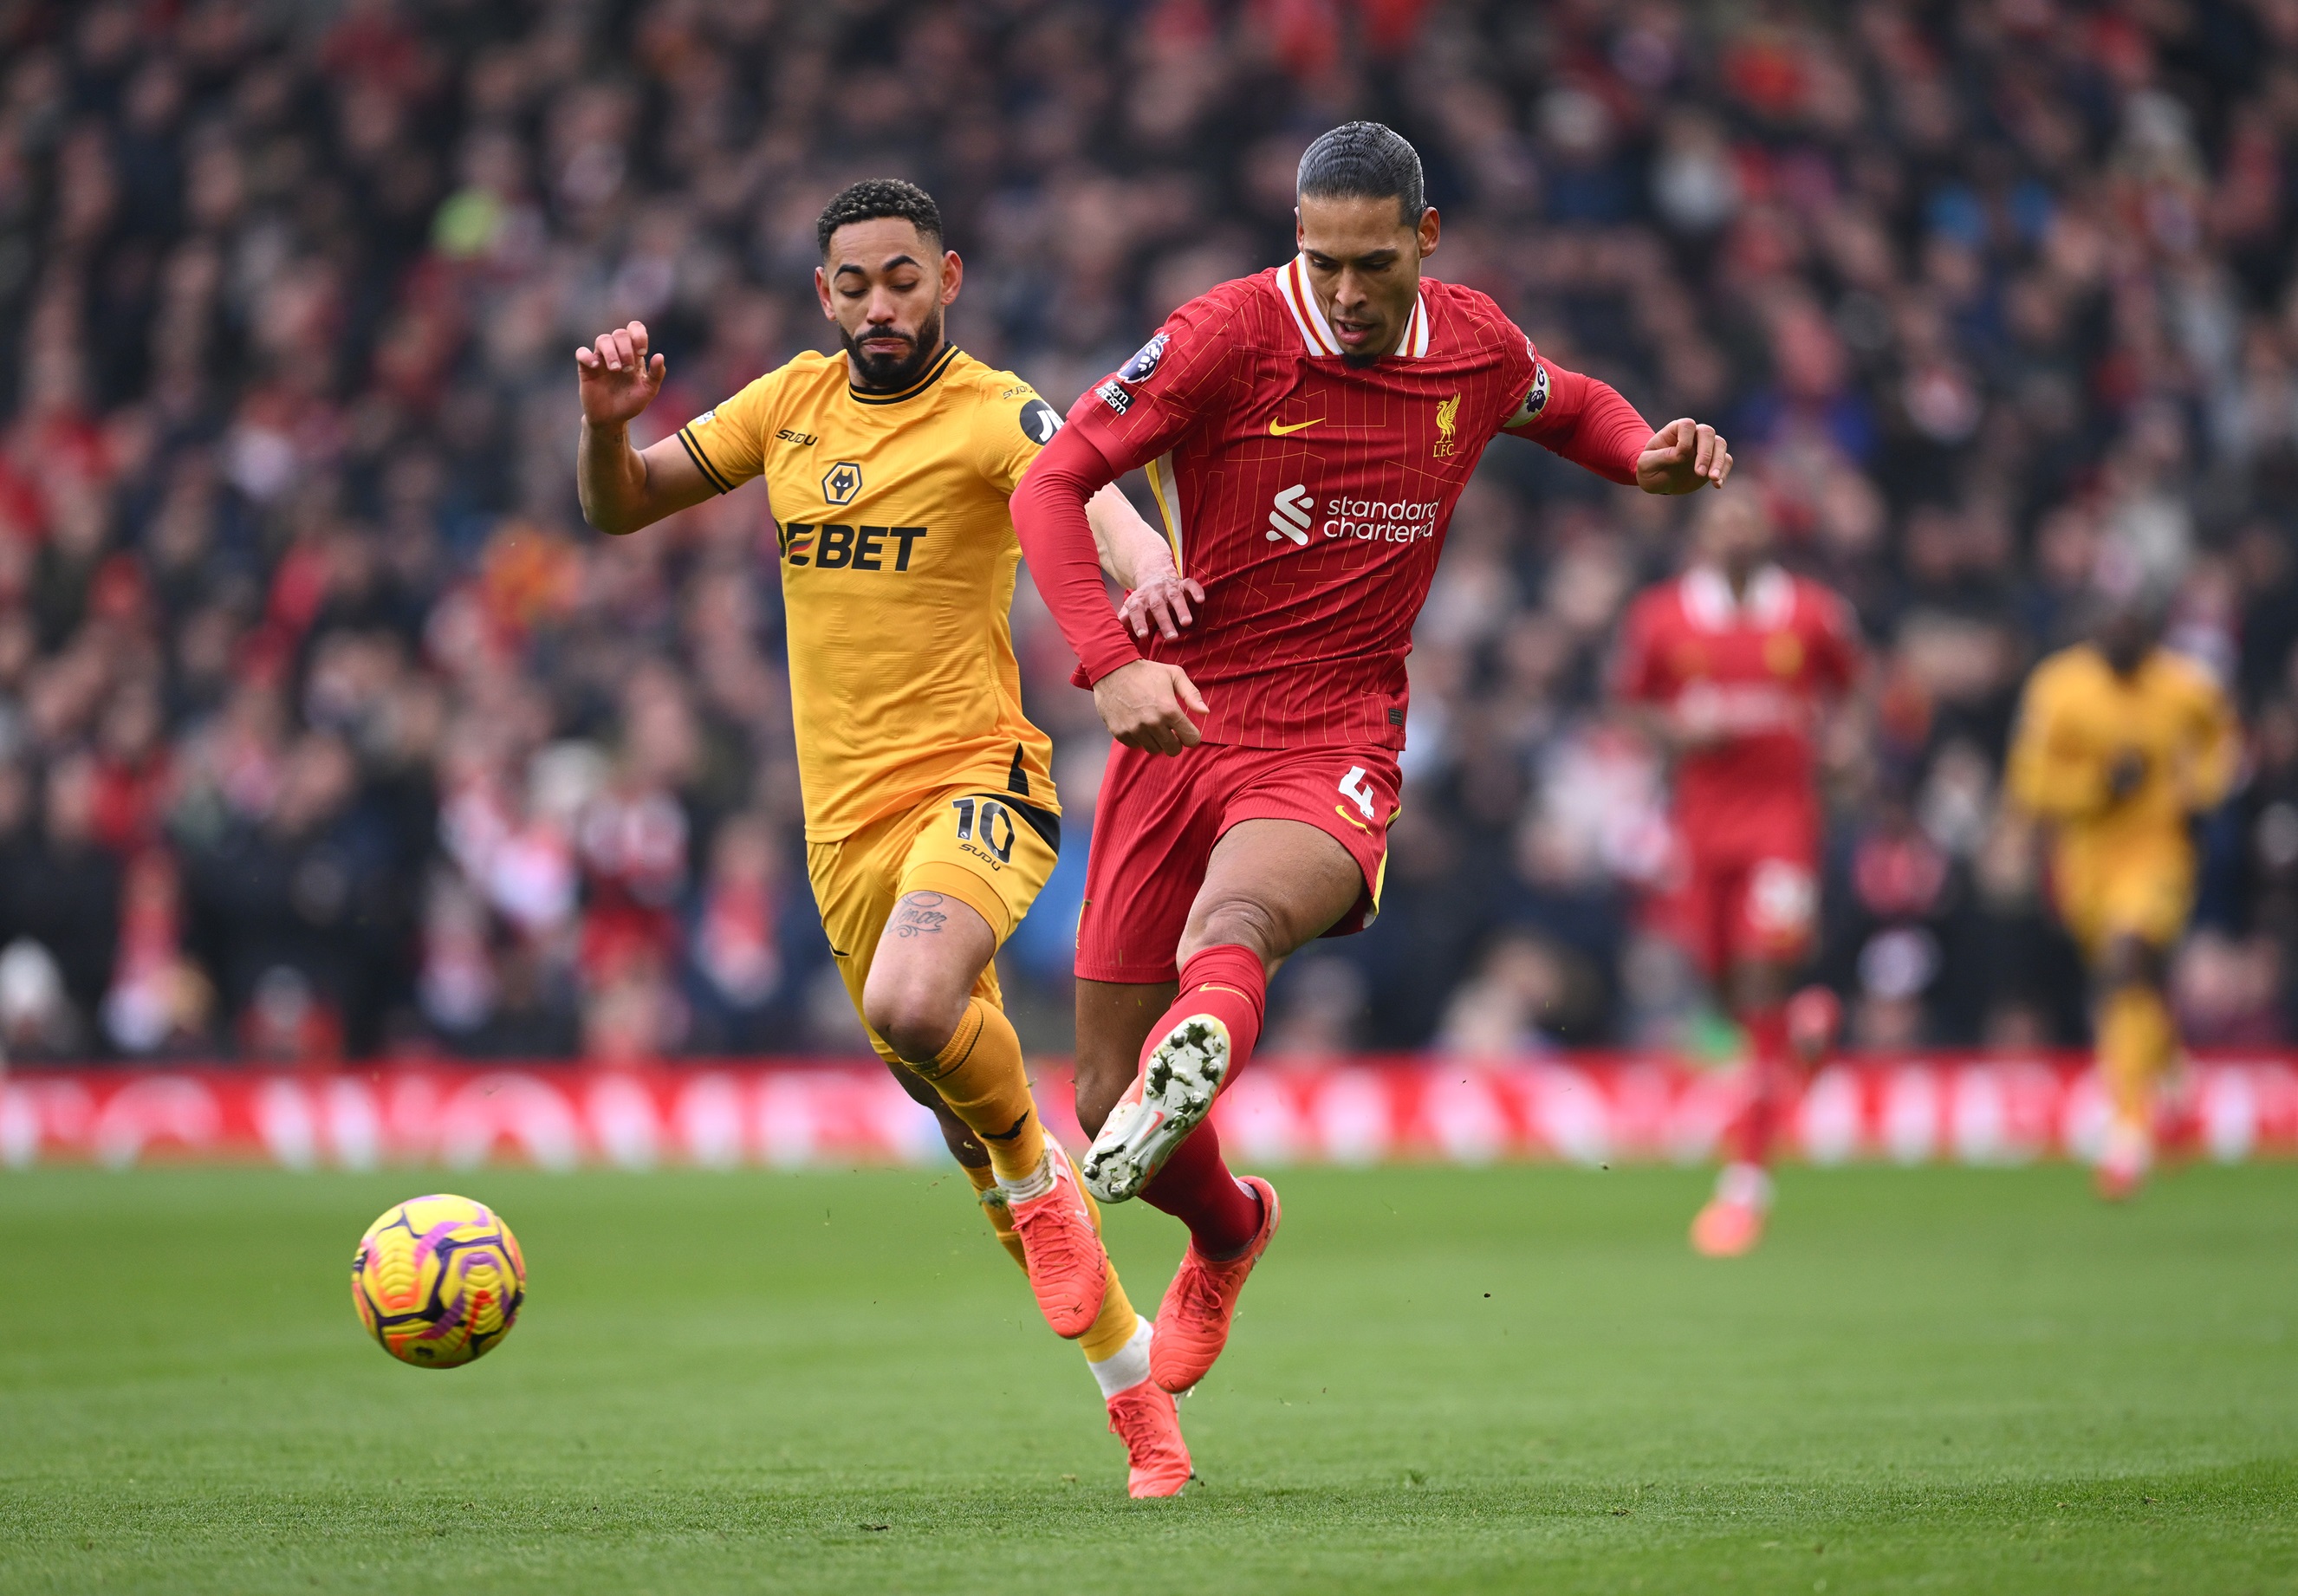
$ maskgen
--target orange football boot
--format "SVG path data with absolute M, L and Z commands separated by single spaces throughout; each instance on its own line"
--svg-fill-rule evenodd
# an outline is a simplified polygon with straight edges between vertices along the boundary
M 1764 1236 L 1773 1194 L 1773 1184 L 1767 1170 L 1751 1163 L 1733 1162 L 1720 1172 L 1715 1195 L 1695 1217 L 1690 1228 L 1690 1243 L 1696 1252 L 1711 1258 L 1735 1258 L 1752 1251 Z
M 1128 1495 L 1138 1500 L 1178 1496 L 1194 1476 L 1193 1466 L 1179 1426 L 1175 1399 L 1151 1377 L 1106 1399 L 1110 1430 L 1124 1441 L 1128 1455 Z
M 1197 1385 L 1224 1351 L 1242 1286 L 1279 1226 L 1282 1208 L 1272 1186 L 1261 1178 L 1247 1176 L 1239 1178 L 1259 1196 L 1262 1210 L 1261 1225 L 1244 1251 L 1234 1259 L 1219 1261 L 1206 1260 L 1192 1245 L 1162 1300 L 1150 1351 L 1152 1380 L 1169 1393 L 1183 1393 Z
M 1765 1208 L 1717 1196 L 1706 1204 L 1696 1216 L 1690 1231 L 1691 1245 L 1701 1255 L 1713 1258 L 1735 1258 L 1752 1251 L 1762 1238 L 1767 1216 Z
M 1091 1213 L 1065 1151 L 1048 1138 L 1047 1154 L 1054 1178 L 1054 1187 L 1041 1196 L 1009 1204 L 1012 1221 L 1024 1254 L 1024 1266 L 1041 1311 L 1056 1334 L 1069 1340 L 1086 1335 L 1099 1315 L 1107 1289 L 1108 1261 Z

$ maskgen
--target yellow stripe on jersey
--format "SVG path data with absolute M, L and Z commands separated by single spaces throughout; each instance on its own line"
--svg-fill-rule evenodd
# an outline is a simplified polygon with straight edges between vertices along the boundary
M 1059 420 L 1029 385 L 950 348 L 918 382 L 897 394 L 869 394 L 852 389 L 843 355 L 802 354 L 687 425 L 678 436 L 700 469 L 723 491 L 763 475 L 776 521 L 798 753 L 809 839 L 834 841 L 933 792 L 961 787 L 1008 791 L 1056 813 L 1048 739 L 1024 716 L 1009 620 L 1020 557 L 1008 506 L 1013 489 Z
M 1146 463 L 1144 471 L 1161 515 L 1178 574 L 1186 575 L 1183 554 L 1184 542 L 1180 501 L 1171 454 L 1168 452 Z

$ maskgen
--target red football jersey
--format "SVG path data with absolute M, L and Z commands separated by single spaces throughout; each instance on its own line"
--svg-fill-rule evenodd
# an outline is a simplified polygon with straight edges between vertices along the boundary
M 1715 740 L 1682 755 L 1676 772 L 1676 822 L 1687 845 L 1706 856 L 1754 859 L 1781 851 L 1807 854 L 1815 848 L 1821 824 L 1814 735 L 1822 702 L 1846 690 L 1858 669 L 1859 646 L 1848 607 L 1831 591 L 1767 565 L 1754 575 L 1741 601 L 1720 573 L 1701 566 L 1641 594 L 1626 615 L 1617 669 L 1617 687 L 1624 698 L 1667 707 L 1685 726 L 1707 731 Z
M 1175 641 L 1144 644 L 1147 656 L 1186 669 L 1210 707 L 1199 727 L 1207 741 L 1256 747 L 1402 746 L 1408 702 L 1405 659 L 1456 500 L 1491 438 L 1504 428 L 1553 445 L 1571 435 L 1591 383 L 1545 367 L 1524 334 L 1481 292 L 1426 278 L 1398 348 L 1369 367 L 1347 365 L 1298 260 L 1223 285 L 1178 309 L 1128 365 L 1082 396 L 1068 418 L 1115 469 L 1145 468 L 1180 569 L 1207 590 L 1194 626 Z

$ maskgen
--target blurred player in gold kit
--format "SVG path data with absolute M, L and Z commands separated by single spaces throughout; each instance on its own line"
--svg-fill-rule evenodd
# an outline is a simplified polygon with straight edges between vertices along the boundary
M 2100 1195 L 2113 1200 L 2135 1195 L 2153 1162 L 2157 1090 L 2178 1060 L 2178 1042 L 2164 989 L 2167 958 L 2184 930 L 2195 895 L 2196 857 L 2189 823 L 2225 798 L 2236 773 L 2240 744 L 2234 714 L 2223 692 L 2197 664 L 2159 645 L 2153 615 L 2142 600 L 2120 600 L 2104 609 L 2092 641 L 2062 650 L 2040 662 L 2026 686 L 2007 773 L 2013 798 L 2051 829 L 2053 891 L 2061 918 L 2083 951 L 2095 982 L 2095 1030 L 2099 1066 L 2112 1103 L 2112 1120 L 2096 1175 Z
M 1191 1476 L 1172 1399 L 1147 1377 L 1152 1325 L 1136 1316 L 1099 1242 L 1097 1216 L 1059 1144 L 1043 1132 L 1015 1033 L 1004 1013 L 992 958 L 1051 874 L 1060 841 L 1048 739 L 1024 716 L 1008 618 L 1021 554 L 1007 505 L 1022 473 L 1062 422 L 1021 379 L 974 360 L 945 340 L 943 310 L 959 294 L 963 269 L 925 191 L 897 179 L 872 179 L 839 193 L 819 219 L 818 299 L 844 352 L 801 354 L 641 452 L 626 434 L 662 386 L 666 365 L 636 322 L 576 351 L 583 418 L 577 480 L 587 519 L 601 531 L 623 534 L 763 475 L 777 524 L 810 877 L 840 974 L 877 1049 L 907 1091 L 938 1114 L 947 1140 L 1058 1334 L 1079 1341 L 1128 1451 L 1134 1496 L 1176 1494 Z M 1095 526 L 1142 574 L 1124 614 L 1137 630 L 1158 602 L 1186 603 L 1164 542 L 1112 488 L 1094 502 Z

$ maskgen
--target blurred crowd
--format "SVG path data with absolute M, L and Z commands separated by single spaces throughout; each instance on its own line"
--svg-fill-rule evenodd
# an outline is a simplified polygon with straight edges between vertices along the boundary
M 1555 360 L 1610 379 L 1648 414 L 1718 420 L 1795 563 L 1854 601 L 1873 658 L 1827 750 L 1831 822 L 1821 976 L 1847 995 L 1860 1046 L 2079 1042 L 2082 975 L 2046 910 L 2033 838 L 1997 797 L 2019 683 L 2104 582 L 2172 592 L 2170 636 L 2239 693 L 2253 753 L 2239 796 L 2204 824 L 2204 894 L 2174 988 L 2194 1039 L 2242 1045 L 2287 1038 L 2298 932 L 2298 4 L 2289 0 L 1870 0 L 1856 4 L 1470 0 L 0 0 L 0 1041 L 14 1057 L 641 1056 L 853 1048 L 859 1039 L 806 895 L 770 520 L 755 487 L 624 540 L 589 533 L 573 501 L 573 345 L 635 317 L 670 360 L 656 436 L 805 347 L 830 347 L 811 291 L 815 212 L 847 180 L 895 172 L 933 190 L 969 269 L 952 336 L 1062 404 L 1125 358 L 1174 303 L 1289 253 L 1293 168 L 1310 136 L 1349 115 L 1389 120 L 1419 145 L 1446 230 L 1434 271 L 1492 291 Z M 1503 440 L 1462 503 L 1415 652 L 1407 790 L 1378 924 L 1296 958 L 1273 994 L 1270 1047 L 1297 1055 L 1441 1044 L 1487 1054 L 1606 1042 L 1728 1046 L 1695 981 L 1641 907 L 1668 857 L 1664 772 L 1605 699 L 1606 662 L 1623 604 L 1679 562 L 1682 514 Z M 1105 740 L 1027 584 L 1015 617 L 1032 711 L 1057 737 L 1068 854 L 1004 964 L 1026 1037 L 1061 1047 L 1084 842 Z

